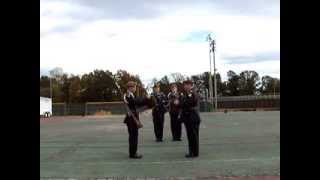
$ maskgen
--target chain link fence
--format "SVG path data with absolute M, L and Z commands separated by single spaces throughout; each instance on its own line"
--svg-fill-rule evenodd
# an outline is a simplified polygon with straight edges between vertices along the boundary
M 125 114 L 126 112 L 125 105 L 124 107 L 123 102 L 90 102 L 86 103 L 78 103 L 74 104 L 74 103 L 69 104 L 65 103 L 54 103 L 52 104 L 53 114 L 55 116 L 76 115 L 99 115 L 120 114 Z
M 121 102 L 89 102 L 85 104 L 85 114 L 88 115 L 96 115 L 113 114 L 125 114 L 126 112 L 125 106 L 124 106 L 123 102 L 119 101 Z
M 249 109 L 247 108 L 255 109 L 259 109 L 267 108 L 276 109 L 280 110 L 280 95 L 266 95 L 262 96 L 238 96 L 222 97 L 218 97 L 217 100 L 218 109 Z M 208 112 L 212 111 L 213 107 L 211 102 L 209 101 L 201 101 L 200 104 L 200 112 Z
M 121 114 L 125 114 L 126 110 L 123 102 L 86 102 L 88 103 L 77 104 L 55 103 L 52 104 L 52 111 L 54 116 L 79 115 L 98 115 Z M 268 95 L 264 96 L 243 96 L 221 97 L 217 97 L 218 105 L 218 109 L 244 109 L 248 108 L 255 109 L 271 108 L 280 110 L 280 95 Z M 199 102 L 199 108 L 200 112 L 212 112 L 213 108 L 212 104 L 208 101 L 203 100 Z
M 55 116 L 62 116 L 67 115 L 67 111 L 66 107 L 67 109 L 66 103 L 52 103 L 52 115 Z

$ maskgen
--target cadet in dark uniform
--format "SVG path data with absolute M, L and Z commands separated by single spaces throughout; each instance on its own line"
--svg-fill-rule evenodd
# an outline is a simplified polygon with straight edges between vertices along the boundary
M 154 132 L 156 139 L 157 142 L 162 142 L 163 140 L 163 136 L 164 120 L 164 116 L 167 110 L 167 102 L 168 104 L 167 98 L 164 93 L 160 92 L 160 86 L 157 84 L 156 83 L 152 90 L 154 91 L 151 95 L 151 96 L 154 101 L 155 106 L 154 107 L 152 110 L 153 121 L 154 125 Z
M 134 94 L 136 90 L 136 83 L 130 80 L 127 84 L 127 88 L 128 88 L 127 92 L 124 96 L 124 102 L 127 104 L 129 113 L 127 113 L 124 121 L 127 125 L 129 136 L 129 157 L 131 158 L 138 159 L 142 158 L 142 155 L 137 154 L 138 138 L 138 129 L 142 126 L 140 121 L 139 120 L 139 113 L 137 109 L 139 107 L 141 107 L 147 105 L 149 101 L 148 100 L 147 98 L 139 98 L 134 96 Z
M 175 84 L 171 84 L 171 91 L 168 95 L 169 105 L 169 110 L 171 125 L 171 131 L 172 133 L 173 141 L 181 141 L 181 134 L 182 124 L 180 118 L 178 118 L 178 117 L 180 113 L 180 104 L 179 100 L 180 96 L 177 90 L 177 85 Z
M 192 81 L 188 80 L 183 82 L 185 92 L 182 94 L 181 101 L 181 109 L 182 107 L 181 115 L 181 119 L 185 125 L 186 130 L 188 139 L 189 153 L 184 157 L 190 158 L 199 156 L 199 128 L 201 120 L 200 121 L 200 116 L 198 110 L 198 97 L 197 93 L 192 90 L 193 85 Z

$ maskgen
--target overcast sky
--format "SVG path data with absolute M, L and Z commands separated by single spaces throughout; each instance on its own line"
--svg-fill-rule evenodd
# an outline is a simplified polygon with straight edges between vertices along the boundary
M 197 74 L 209 70 L 208 42 L 206 40 L 207 33 L 211 33 L 216 41 L 216 63 L 217 69 L 225 81 L 227 70 L 234 70 L 237 74 L 244 70 L 256 70 L 261 76 L 268 75 L 280 78 L 280 0 L 162 0 L 40 0 L 40 72 L 45 74 L 48 70 L 57 67 L 62 67 L 65 72 L 80 75 L 97 69 L 110 70 L 114 72 L 119 69 L 123 69 L 140 76 L 145 84 L 154 77 L 159 78 L 174 72 L 179 72 L 185 75 Z

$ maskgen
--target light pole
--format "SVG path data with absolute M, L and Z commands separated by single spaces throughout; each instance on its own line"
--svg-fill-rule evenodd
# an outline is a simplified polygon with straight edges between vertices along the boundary
M 214 91 L 215 93 L 214 92 L 215 97 L 214 95 L 215 99 L 215 108 L 216 112 L 218 108 L 217 105 L 217 88 L 216 73 L 215 58 L 215 40 L 212 40 L 211 44 L 211 48 L 213 55 L 214 72 L 214 81 L 215 85 L 214 86 Z
M 50 75 L 50 97 L 52 101 L 52 77 Z
M 276 91 L 275 93 L 276 85 L 276 80 L 274 78 L 273 83 L 273 90 L 274 98 L 276 95 Z
M 53 103 L 53 99 L 51 98 L 53 98 L 53 94 L 52 83 L 52 78 L 54 74 L 54 71 L 52 70 L 50 71 L 49 71 L 50 85 L 50 97 Z
M 57 67 L 49 71 L 50 79 L 50 97 L 53 103 L 53 91 L 52 82 L 52 78 L 54 77 L 58 80 L 60 79 L 63 74 L 63 72 L 62 68 Z M 56 78 L 60 77 L 59 78 L 59 79 Z
M 213 100 L 213 90 L 212 79 L 211 74 L 212 76 L 212 72 L 211 57 L 211 49 L 212 51 L 211 46 L 212 39 L 210 35 L 211 34 L 208 34 L 207 39 L 207 40 L 209 43 L 209 55 L 210 67 L 209 82 L 209 96 L 210 102 L 212 105 L 212 109 L 214 108 L 213 105 L 214 107 Z

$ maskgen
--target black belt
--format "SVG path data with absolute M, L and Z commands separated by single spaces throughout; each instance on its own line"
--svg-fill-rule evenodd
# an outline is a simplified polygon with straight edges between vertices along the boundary
M 182 113 L 190 113 L 198 110 L 198 108 L 189 108 L 186 110 L 182 110 Z

